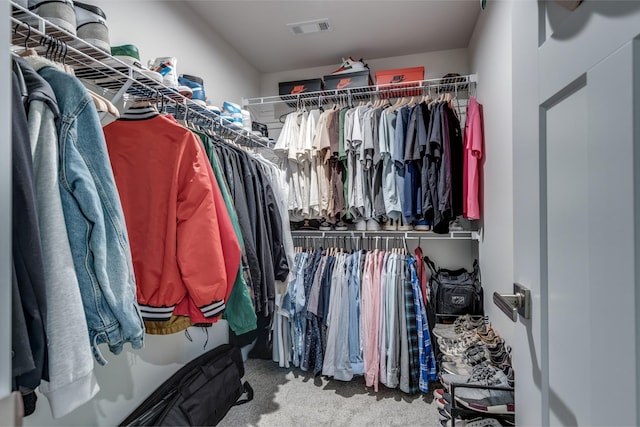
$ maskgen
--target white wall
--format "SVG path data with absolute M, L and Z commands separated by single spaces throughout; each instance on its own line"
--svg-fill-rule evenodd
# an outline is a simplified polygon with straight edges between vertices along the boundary
M 127 44 L 133 44 L 138 47 L 143 65 L 157 57 L 167 56 L 176 57 L 178 61 L 177 69 L 180 74 L 191 74 L 203 78 L 206 94 L 215 104 L 221 106 L 223 100 L 239 103 L 243 97 L 255 96 L 259 91 L 259 72 L 216 33 L 197 14 L 179 1 L 128 0 L 94 0 L 89 3 L 100 7 L 106 14 L 112 46 Z
M 400 68 L 425 66 L 425 79 L 439 78 L 448 73 L 458 73 L 462 75 L 469 74 L 469 62 L 467 48 L 422 53 L 411 55 L 365 60 L 371 71 L 371 76 L 373 80 L 376 71 Z M 339 68 L 340 64 L 335 64 L 329 66 L 300 69 L 271 73 L 262 74 L 260 80 L 260 96 L 278 95 L 278 82 L 314 78 L 320 78 Z M 259 96 L 255 94 L 250 96 Z
M 259 90 L 259 74 L 254 68 L 188 9 L 177 2 L 138 0 L 133 1 L 109 0 L 94 0 L 90 3 L 101 7 L 106 14 L 110 33 L 111 45 L 134 44 L 140 49 L 142 62 L 161 56 L 177 56 L 179 73 L 193 74 L 204 78 L 206 95 L 220 105 L 224 99 L 240 103 L 241 98 L 256 95 Z M 222 320 L 206 331 L 200 328 L 188 328 L 193 341 L 189 341 L 183 332 L 165 336 L 145 335 L 145 347 L 141 350 L 132 350 L 128 344 L 120 355 L 110 354 L 106 346 L 100 346 L 103 354 L 109 363 L 105 366 L 95 365 L 95 372 L 101 390 L 96 397 L 70 414 L 60 419 L 53 419 L 47 399 L 39 394 L 36 412 L 25 419 L 24 426 L 110 426 L 118 424 L 166 379 L 187 362 L 222 343 L 228 342 L 228 325 Z
M 511 321 L 492 303 L 492 292 L 511 293 L 513 280 L 513 242 L 512 109 L 511 3 L 507 1 L 490 1 L 485 11 L 481 13 L 469 45 L 471 72 L 478 74 L 477 95 L 478 100 L 484 107 L 484 133 L 485 139 L 483 172 L 484 190 L 481 196 L 481 203 L 484 237 L 480 244 L 480 262 L 485 298 L 485 309 L 495 327 L 510 342 Z

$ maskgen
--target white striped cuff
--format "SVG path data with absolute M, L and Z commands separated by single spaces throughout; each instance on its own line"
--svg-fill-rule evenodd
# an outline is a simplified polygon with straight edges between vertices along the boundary
M 166 321 L 170 320 L 172 314 L 176 306 L 166 307 L 156 307 L 145 305 L 139 304 L 140 310 L 143 320 L 154 321 Z
M 208 318 L 216 317 L 223 312 L 225 308 L 225 304 L 223 300 L 215 301 L 210 304 L 205 306 L 199 307 L 205 317 Z

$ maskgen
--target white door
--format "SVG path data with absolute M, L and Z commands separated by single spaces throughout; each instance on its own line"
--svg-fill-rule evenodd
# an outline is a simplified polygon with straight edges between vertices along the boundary
M 640 311 L 639 263 L 640 247 L 640 60 L 640 1 L 595 1 L 587 0 L 574 11 L 567 10 L 554 1 L 517 1 L 513 3 L 513 20 L 514 238 L 514 281 L 531 289 L 533 296 L 533 312 L 530 320 L 520 318 L 514 325 L 513 357 L 516 375 L 516 420 L 518 425 L 639 425 L 638 384 L 638 338 Z

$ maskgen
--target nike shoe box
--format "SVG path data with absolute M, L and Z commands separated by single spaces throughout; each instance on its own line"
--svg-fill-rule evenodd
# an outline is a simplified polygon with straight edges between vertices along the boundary
M 333 75 L 324 75 L 325 90 L 348 89 L 368 86 L 373 85 L 369 70 L 364 70 L 351 73 L 345 73 Z
M 324 83 L 321 78 L 313 79 L 299 80 L 279 83 L 279 94 L 281 99 L 286 101 L 306 98 L 305 93 L 320 91 L 324 89 Z M 287 104 L 292 107 L 296 107 L 296 102 L 292 102 Z
M 419 83 L 410 83 L 424 80 L 424 67 L 413 67 L 407 68 L 377 71 L 375 75 L 377 86 L 384 86 L 379 89 L 388 89 L 388 92 L 380 92 L 380 98 L 397 97 L 418 96 L 422 95 L 422 90 L 418 89 L 408 89 L 406 88 L 417 87 Z

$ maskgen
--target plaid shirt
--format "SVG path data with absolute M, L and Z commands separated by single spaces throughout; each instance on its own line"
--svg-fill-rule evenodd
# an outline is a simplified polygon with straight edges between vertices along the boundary
M 420 368 L 420 352 L 418 340 L 417 322 L 412 281 L 409 267 L 411 258 L 407 257 L 403 267 L 405 270 L 405 279 L 403 284 L 405 295 L 405 311 L 409 350 L 409 394 L 414 394 L 419 392 Z
M 425 393 L 429 393 L 429 381 L 435 381 L 437 376 L 435 359 L 431 344 L 425 308 L 422 295 L 421 288 L 416 269 L 416 258 L 409 257 L 407 261 L 408 265 L 413 292 L 414 310 L 416 318 L 417 335 L 419 351 L 419 370 L 420 374 L 419 381 L 419 389 Z

